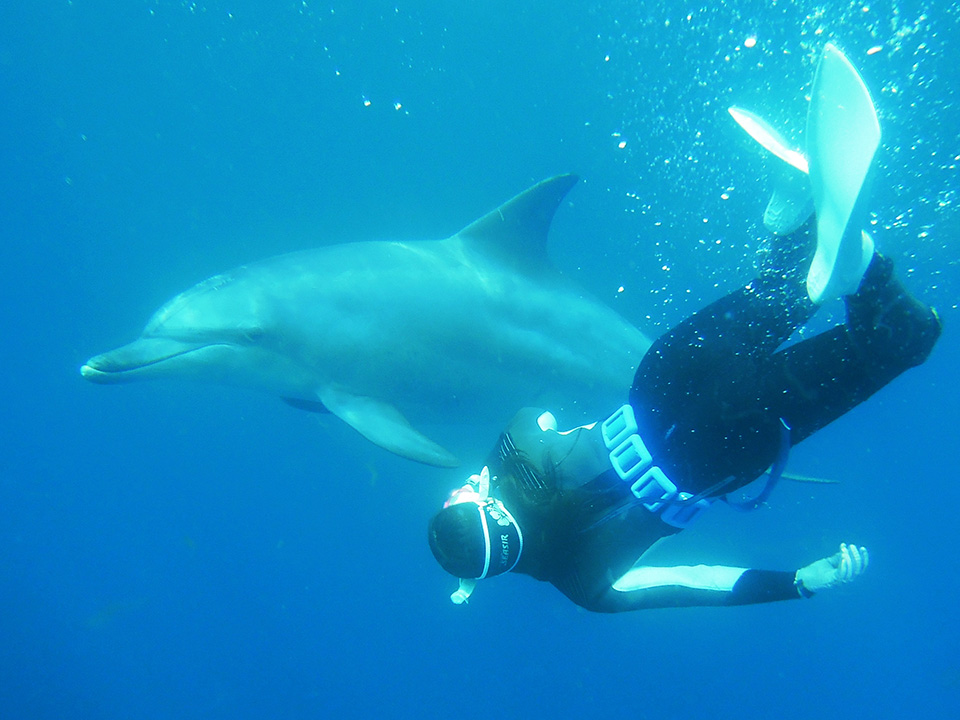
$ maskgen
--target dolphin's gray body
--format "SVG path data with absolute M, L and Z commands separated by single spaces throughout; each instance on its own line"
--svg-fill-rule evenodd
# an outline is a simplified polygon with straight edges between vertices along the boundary
M 430 424 L 472 420 L 503 422 L 518 408 L 534 403 L 574 410 L 578 415 L 608 413 L 625 398 L 634 370 L 650 342 L 636 329 L 610 309 L 582 294 L 550 267 L 545 250 L 548 227 L 559 204 L 577 179 L 564 175 L 537 184 L 446 240 L 405 242 L 373 241 L 338 245 L 273 257 L 208 279 L 171 300 L 152 317 L 137 341 L 89 360 L 80 372 L 96 383 L 116 383 L 156 377 L 188 377 L 265 389 L 303 408 L 329 410 L 373 442 L 397 454 L 431 465 L 454 466 L 458 459 L 415 428 Z

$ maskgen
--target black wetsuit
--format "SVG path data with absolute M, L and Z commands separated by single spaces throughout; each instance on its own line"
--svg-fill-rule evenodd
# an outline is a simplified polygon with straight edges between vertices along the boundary
M 683 491 L 717 497 L 753 481 L 774 462 L 782 445 L 783 422 L 790 428 L 789 444 L 796 444 L 860 403 L 905 370 L 924 361 L 941 333 L 937 314 L 908 295 L 893 276 L 891 262 L 876 254 L 856 295 L 846 298 L 847 322 L 827 332 L 779 349 L 816 309 L 807 296 L 801 273 L 763 273 L 747 286 L 706 307 L 657 340 L 640 363 L 630 395 L 642 439 L 664 473 Z M 613 471 L 598 426 L 588 426 L 565 433 L 541 429 L 538 419 L 544 411 L 527 408 L 514 417 L 488 460 L 495 492 L 514 515 L 524 534 L 523 551 L 515 571 L 552 583 L 577 604 L 592 610 L 609 612 L 666 606 L 750 604 L 799 597 L 792 572 L 719 567 L 649 567 L 641 557 L 659 540 L 679 531 L 642 506 Z
M 745 287 L 709 305 L 658 339 L 641 361 L 630 394 L 641 436 L 656 456 L 658 465 L 686 491 L 696 493 L 719 486 L 718 495 L 750 483 L 770 466 L 779 454 L 782 419 L 790 429 L 790 445 L 795 445 L 873 395 L 902 372 L 925 361 L 941 331 L 936 313 L 910 296 L 894 276 L 891 261 L 875 254 L 857 293 L 844 299 L 847 310 L 846 324 L 778 350 L 813 314 L 817 307 L 808 299 L 803 272 L 766 272 Z

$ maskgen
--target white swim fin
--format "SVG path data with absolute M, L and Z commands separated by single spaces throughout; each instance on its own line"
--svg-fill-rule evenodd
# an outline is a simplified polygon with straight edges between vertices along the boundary
M 808 173 L 808 161 L 802 152 L 789 146 L 786 140 L 770 125 L 755 113 L 732 105 L 728 111 L 737 123 L 756 141 L 764 148 L 786 164 L 774 170 L 773 193 L 764 213 L 763 221 L 766 228 L 777 235 L 788 235 L 800 227 L 809 217 L 814 209 Z
M 807 276 L 807 288 L 810 298 L 817 303 L 855 293 L 873 254 L 873 242 L 863 230 L 867 214 L 868 191 L 866 187 L 874 156 L 880 141 L 880 129 L 875 107 L 861 76 L 839 49 L 828 43 L 816 72 L 807 119 L 807 159 L 817 221 L 817 249 Z
M 807 158 L 798 150 L 789 147 L 785 139 L 768 123 L 762 118 L 751 111 L 735 106 L 731 106 L 728 111 L 735 121 L 755 140 L 764 148 L 802 173 L 807 174 L 809 171 Z

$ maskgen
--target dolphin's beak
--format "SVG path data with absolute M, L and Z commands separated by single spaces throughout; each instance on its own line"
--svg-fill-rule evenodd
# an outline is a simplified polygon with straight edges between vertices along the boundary
M 141 338 L 129 344 L 90 359 L 81 368 L 81 375 L 88 380 L 100 384 L 112 384 L 135 380 L 142 370 L 209 345 L 209 343 L 187 342 L 164 338 Z

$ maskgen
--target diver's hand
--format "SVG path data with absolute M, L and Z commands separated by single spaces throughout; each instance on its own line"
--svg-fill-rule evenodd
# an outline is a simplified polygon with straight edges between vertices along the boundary
M 867 568 L 869 561 L 869 553 L 865 547 L 842 543 L 839 552 L 830 557 L 819 560 L 798 570 L 795 577 L 795 583 L 800 594 L 805 597 L 820 590 L 832 588 L 839 584 L 853 581 L 862 575 Z

